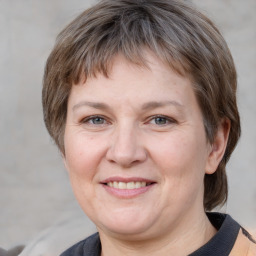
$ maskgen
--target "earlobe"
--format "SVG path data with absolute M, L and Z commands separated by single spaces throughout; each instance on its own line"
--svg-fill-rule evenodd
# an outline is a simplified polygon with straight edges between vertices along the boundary
M 215 136 L 214 141 L 211 146 L 210 152 L 209 153 L 205 171 L 207 175 L 208 174 L 212 174 L 216 171 L 218 166 L 224 155 L 226 148 L 228 140 L 230 129 L 231 124 L 229 119 L 225 118 L 226 119 L 222 119 L 218 127 L 218 129 Z

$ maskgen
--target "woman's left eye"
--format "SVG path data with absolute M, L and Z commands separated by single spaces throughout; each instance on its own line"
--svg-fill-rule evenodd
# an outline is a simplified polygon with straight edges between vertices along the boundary
M 156 116 L 152 118 L 149 121 L 150 124 L 154 124 L 156 125 L 163 126 L 168 124 L 176 122 L 174 120 L 168 117 L 162 116 Z

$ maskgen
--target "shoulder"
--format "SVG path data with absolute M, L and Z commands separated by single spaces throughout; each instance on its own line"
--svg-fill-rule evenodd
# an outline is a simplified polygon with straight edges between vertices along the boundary
M 253 255 L 255 256 L 256 254 L 256 238 L 251 236 L 248 232 L 243 229 L 243 235 L 246 236 L 246 237 L 249 241 L 249 243 L 248 256 L 253 256 Z
M 101 251 L 101 245 L 99 235 L 100 234 L 96 233 L 81 241 L 71 247 L 61 254 L 60 256 L 99 256 Z
M 256 241 L 245 229 L 241 227 L 239 233 L 232 251 L 231 250 L 231 255 L 234 256 L 255 256 L 256 254 Z
M 215 226 L 218 231 L 216 237 L 220 238 L 219 243 L 219 247 L 224 241 L 223 248 L 229 245 L 231 249 L 230 253 L 227 253 L 227 255 L 234 256 L 256 256 L 256 243 L 255 238 L 253 238 L 251 234 L 242 227 L 233 219 L 229 215 L 217 213 L 211 213 L 207 215 L 214 226 Z

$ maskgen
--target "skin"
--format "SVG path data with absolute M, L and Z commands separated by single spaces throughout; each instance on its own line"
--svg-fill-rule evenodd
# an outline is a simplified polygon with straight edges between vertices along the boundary
M 209 241 L 216 231 L 209 221 L 204 211 L 203 204 L 203 198 L 204 188 L 203 181 L 205 173 L 211 174 L 215 171 L 224 153 L 228 136 L 229 126 L 227 122 L 221 122 L 214 142 L 211 146 L 206 137 L 203 122 L 203 118 L 199 107 L 189 78 L 180 76 L 163 63 L 150 52 L 145 52 L 148 63 L 148 68 L 137 66 L 129 62 L 121 56 L 116 55 L 108 78 L 100 74 L 76 85 L 73 85 L 68 103 L 67 119 L 64 139 L 65 153 L 64 160 L 76 198 L 84 211 L 97 226 L 102 244 L 102 255 L 171 255 L 187 255 Z M 151 185 L 145 189 L 121 191 L 117 189 L 111 190 L 105 183 L 110 180 L 128 181 L 140 179 L 150 181 Z

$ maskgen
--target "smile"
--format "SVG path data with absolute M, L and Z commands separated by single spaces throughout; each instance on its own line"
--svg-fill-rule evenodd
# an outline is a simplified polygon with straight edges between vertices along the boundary
M 128 182 L 124 182 L 112 181 L 114 182 L 109 182 L 108 181 L 107 186 L 118 189 L 137 189 L 145 187 L 152 184 L 153 183 L 148 183 L 144 181 L 140 182 L 141 181 Z

